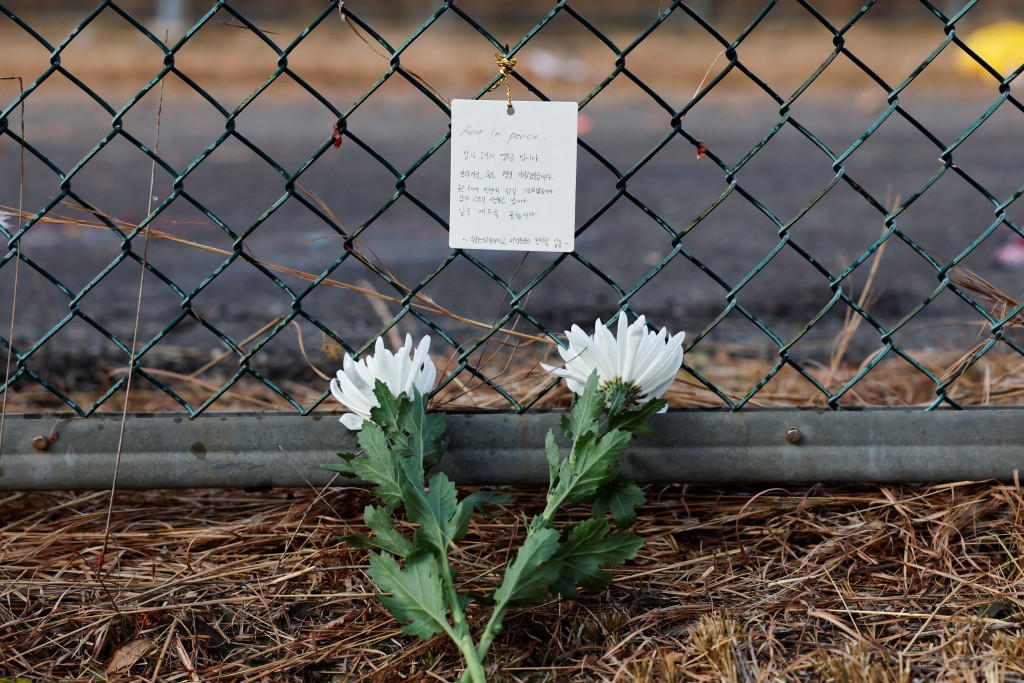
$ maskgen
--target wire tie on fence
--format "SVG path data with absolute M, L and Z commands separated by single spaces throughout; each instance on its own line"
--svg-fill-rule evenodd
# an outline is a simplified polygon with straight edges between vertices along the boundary
M 490 92 L 498 88 L 503 82 L 506 88 L 507 103 L 510 114 L 513 110 L 510 86 L 510 79 L 517 62 L 516 58 L 507 56 L 501 52 L 497 52 L 494 56 L 502 78 L 489 88 L 487 92 Z M 506 43 L 506 54 L 509 48 Z

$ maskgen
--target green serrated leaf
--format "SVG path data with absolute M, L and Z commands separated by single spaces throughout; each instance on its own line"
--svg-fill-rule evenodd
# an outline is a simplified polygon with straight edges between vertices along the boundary
M 404 571 L 391 555 L 374 553 L 370 557 L 369 575 L 380 590 L 391 595 L 380 595 L 379 599 L 399 621 L 409 622 L 401 628 L 403 632 L 426 640 L 443 631 L 451 632 L 447 619 L 447 613 L 441 581 L 435 559 L 430 554 L 418 554 L 408 557 Z
M 560 450 L 555 440 L 553 430 L 548 430 L 545 440 L 545 451 L 549 467 L 549 480 L 553 488 L 558 482 L 558 476 L 562 460 Z
M 585 434 L 575 445 L 575 462 L 569 465 L 568 471 L 570 484 L 569 499 L 576 503 L 592 498 L 600 487 L 606 484 L 616 477 L 618 473 L 619 459 L 629 445 L 630 437 L 628 433 L 615 430 L 596 438 L 591 433 Z M 566 478 L 566 472 L 560 471 L 559 477 Z M 566 470 L 566 465 L 569 461 L 564 462 L 561 470 Z
M 339 540 L 345 543 L 351 548 L 375 550 L 384 550 L 390 552 L 388 548 L 383 547 L 376 539 L 365 534 L 360 534 L 348 534 L 339 536 Z
M 654 434 L 654 429 L 649 423 L 649 419 L 659 412 L 667 404 L 663 399 L 657 398 L 648 401 L 639 407 L 617 412 L 610 412 L 609 421 L 609 428 L 625 431 L 637 436 L 644 436 Z
M 488 513 L 485 506 L 506 504 L 512 501 L 512 496 L 509 494 L 490 491 L 477 491 L 470 494 L 463 499 L 463 502 L 471 506 L 474 511 L 486 514 Z
M 352 470 L 350 465 L 343 463 L 321 463 L 320 466 L 322 469 L 350 476 L 353 476 Z M 2 679 L 0 679 L 0 683 L 2 683 Z
M 425 471 L 435 466 L 440 460 L 447 446 L 447 439 L 443 438 L 446 426 L 444 413 L 426 414 L 426 399 L 417 392 L 415 399 L 403 407 L 398 418 L 398 429 L 394 435 L 395 446 L 400 455 L 414 458 L 421 462 Z
M 429 470 L 438 465 L 449 444 L 449 440 L 446 434 L 446 413 L 440 412 L 424 414 L 425 424 L 426 442 L 429 446 L 424 449 L 423 458 L 425 470 Z
M 558 532 L 550 528 L 543 528 L 529 534 L 526 540 L 519 550 L 515 559 L 506 570 L 503 582 L 495 592 L 494 597 L 497 602 L 519 605 L 538 604 L 547 598 L 546 588 L 559 578 L 562 563 L 552 557 L 558 549 Z
M 393 395 L 388 386 L 379 379 L 375 379 L 373 393 L 377 400 L 378 406 L 371 408 L 370 413 L 372 421 L 381 427 L 388 433 L 396 433 L 399 429 L 399 417 L 403 405 L 409 402 L 408 397 L 403 394 L 398 396 Z
M 599 488 L 594 498 L 592 510 L 593 515 L 597 518 L 603 517 L 606 511 L 611 513 L 617 527 L 623 529 L 632 526 L 636 521 L 635 507 L 641 505 L 645 502 L 645 496 L 642 490 L 627 477 L 620 474 L 610 482 Z
M 1009 608 L 1013 606 L 1013 603 L 1006 601 L 998 601 L 996 602 L 983 604 L 978 609 L 977 615 L 981 618 L 989 618 L 994 619 L 998 618 Z
M 367 482 L 374 484 L 373 494 L 382 500 L 392 510 L 402 502 L 403 492 L 399 479 L 398 469 L 384 430 L 373 422 L 365 422 L 359 436 L 359 443 L 363 451 L 362 456 L 351 459 L 349 463 L 351 473 Z
M 412 549 L 409 539 L 397 530 L 388 510 L 377 506 L 368 505 L 364 510 L 364 520 L 367 526 L 375 532 L 375 541 L 377 547 L 400 557 L 406 557 Z
M 512 497 L 506 494 L 484 491 L 479 491 L 471 494 L 462 500 L 458 505 L 457 510 L 451 521 L 451 540 L 458 541 L 465 537 L 474 511 L 487 514 L 485 505 L 503 504 L 509 502 Z
M 605 403 L 607 407 L 609 416 L 615 416 L 629 408 L 636 396 L 636 390 L 634 386 L 623 382 L 612 382 L 610 388 L 604 392 Z
M 571 417 L 566 435 L 571 440 L 575 442 L 589 432 L 599 433 L 601 416 L 605 405 L 605 397 L 598 389 L 599 379 L 596 369 L 588 379 L 583 392 L 573 402 L 570 412 Z
M 457 504 L 456 510 L 450 522 L 449 537 L 452 541 L 458 541 L 464 538 L 468 530 L 474 509 L 472 504 L 464 500 Z
M 332 471 L 351 476 L 353 475 L 351 465 L 351 461 L 359 456 L 355 453 L 339 453 L 335 454 L 345 462 L 341 463 L 324 463 L 320 465 L 321 468 L 327 470 Z
M 427 492 L 414 486 L 407 488 L 405 502 L 409 520 L 421 526 L 414 536 L 414 546 L 428 550 L 441 558 L 446 557 L 449 543 L 454 539 L 459 525 L 463 524 L 463 513 L 457 499 L 455 486 L 444 473 L 438 473 L 430 479 Z M 410 461 L 406 460 L 400 463 L 404 470 L 412 466 Z
M 630 531 L 616 531 L 609 534 L 610 526 L 605 519 L 589 519 L 571 527 L 552 559 L 558 560 L 561 566 L 558 578 L 551 586 L 552 591 L 569 598 L 578 599 L 578 587 L 589 589 L 597 588 L 608 583 L 613 576 L 604 567 L 616 566 L 635 557 L 644 540 Z

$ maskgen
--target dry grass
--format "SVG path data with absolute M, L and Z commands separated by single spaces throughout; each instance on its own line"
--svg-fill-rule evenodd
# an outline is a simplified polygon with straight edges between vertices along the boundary
M 1017 680 L 1024 676 L 1022 529 L 1023 496 L 1020 488 L 983 482 L 931 486 L 746 490 L 678 487 L 650 489 L 636 530 L 648 540 L 638 559 L 619 571 L 611 587 L 574 602 L 559 600 L 513 614 L 493 650 L 493 681 L 982 681 Z M 0 502 L 0 676 L 28 676 L 35 681 L 340 681 L 451 680 L 459 674 L 458 654 L 441 638 L 422 643 L 404 635 L 372 596 L 363 553 L 338 542 L 337 535 L 359 529 L 365 492 L 334 489 L 326 491 L 119 493 L 115 499 L 107 557 L 101 559 L 108 494 L 17 493 Z M 490 586 L 487 568 L 506 561 L 513 538 L 521 534 L 519 512 L 539 510 L 545 498 L 540 489 L 513 489 L 514 502 L 491 519 L 478 519 L 455 559 L 464 586 Z

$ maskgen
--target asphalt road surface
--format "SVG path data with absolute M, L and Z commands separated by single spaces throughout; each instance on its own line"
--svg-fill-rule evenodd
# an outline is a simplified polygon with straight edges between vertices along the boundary
M 519 307 L 555 331 L 616 312 L 621 293 L 638 287 L 673 249 L 673 237 L 651 214 L 679 233 L 682 252 L 633 295 L 632 306 L 659 326 L 687 330 L 691 339 L 707 331 L 699 346 L 742 345 L 756 353 L 777 354 L 779 344 L 742 313 L 757 317 L 784 344 L 794 340 L 811 320 L 821 320 L 793 346 L 795 354 L 826 355 L 848 311 L 835 292 L 859 298 L 873 263 L 869 258 L 840 282 L 830 282 L 859 260 L 886 228 L 883 214 L 843 178 L 805 213 L 801 213 L 837 176 L 831 159 L 797 129 L 802 126 L 838 155 L 850 148 L 885 110 L 882 96 L 800 99 L 775 136 L 729 178 L 716 159 L 733 168 L 780 120 L 778 107 L 768 100 L 718 98 L 701 104 L 682 122 L 687 133 L 705 142 L 710 154 L 698 160 L 694 146 L 678 135 L 627 178 L 616 202 L 618 176 L 581 147 L 578 152 L 578 184 L 576 257 L 562 259 Z M 183 295 L 209 326 L 184 317 L 149 356 L 194 367 L 225 348 L 218 332 L 240 343 L 291 311 L 294 300 L 280 285 L 302 296 L 300 309 L 359 347 L 402 307 L 388 300 L 375 307 L 364 292 L 323 285 L 303 295 L 308 282 L 279 268 L 320 276 L 343 252 L 343 239 L 304 203 L 288 198 L 244 238 L 244 258 L 230 259 L 241 237 L 287 193 L 285 177 L 241 140 L 231 137 L 180 182 L 184 192 L 151 223 L 166 236 L 132 244 L 179 292 L 151 271 L 144 279 L 139 338 L 145 344 L 183 314 Z M 358 240 L 361 251 L 404 283 L 414 286 L 444 265 L 451 255 L 441 223 L 448 215 L 448 144 L 404 179 L 405 195 L 378 216 L 396 192 L 396 177 L 360 145 L 366 144 L 403 174 L 446 133 L 449 120 L 428 102 L 381 98 L 354 113 L 341 148 L 329 147 L 296 181 L 308 203 L 315 195 L 350 233 L 370 221 Z M 8 321 L 16 299 L 15 341 L 27 349 L 67 316 L 73 299 L 89 320 L 131 340 L 141 274 L 137 262 L 126 259 L 95 284 L 94 278 L 122 256 L 122 242 L 111 230 L 60 222 L 34 225 L 19 244 L 33 265 L 21 263 L 15 292 L 15 261 L 0 264 L 0 320 Z M 907 243 L 912 240 L 944 267 L 996 223 L 995 207 L 969 182 L 950 169 L 895 219 L 900 234 L 887 239 L 869 297 L 871 315 L 889 330 L 934 295 L 942 282 L 933 265 Z M 942 169 L 939 148 L 897 111 L 841 163 L 841 171 L 884 206 L 894 207 L 912 197 Z M 127 140 L 118 136 L 64 184 L 70 192 L 113 218 L 135 225 L 173 191 L 171 174 L 158 167 L 150 190 L 151 161 Z M 551 253 L 473 251 L 477 264 L 458 256 L 421 292 L 459 316 L 490 323 L 508 311 L 508 295 L 482 268 L 521 287 L 560 259 Z M 334 118 L 315 101 L 257 101 L 239 117 L 234 129 L 291 175 L 330 138 Z M 110 117 L 84 98 L 42 93 L 29 100 L 24 133 L 35 149 L 66 174 L 111 131 Z M 587 108 L 583 140 L 623 174 L 637 166 L 670 131 L 670 116 L 649 102 L 597 100 Z M 1006 103 L 952 153 L 958 167 L 1003 202 L 1024 185 L 1024 115 Z M 180 174 L 225 131 L 224 119 L 196 96 L 169 90 L 160 119 L 159 155 Z M 892 337 L 906 346 L 970 347 L 978 334 L 980 315 L 950 290 L 943 290 Z M 61 191 L 58 175 L 29 152 L 24 159 L 24 194 L 19 198 L 20 154 L 9 136 L 0 137 L 0 203 L 38 212 Z M 908 113 L 946 146 L 959 139 L 993 101 L 907 95 L 902 102 Z M 77 319 L 48 341 L 38 356 L 51 368 L 76 367 L 121 355 L 86 319 Z M 962 263 L 1012 296 L 1020 294 L 1020 271 L 998 266 L 994 254 L 1012 235 L 999 225 Z M 329 273 L 330 279 L 394 296 L 396 290 L 353 258 Z M 155 97 L 126 115 L 123 129 L 147 145 L 155 145 Z M 303 364 L 291 330 L 259 352 L 265 367 Z M 879 346 L 880 333 L 863 324 L 852 348 L 864 355 Z M 430 316 L 463 344 L 477 333 L 448 317 Z M 49 215 L 91 220 L 72 198 Z M 306 349 L 316 349 L 321 331 L 300 318 Z M 1024 225 L 1024 204 L 1019 200 L 1006 210 L 1012 220 Z M 756 203 L 788 224 L 787 240 Z M 427 328 L 410 317 L 398 329 L 419 334 Z M 40 274 L 45 268 L 67 291 Z

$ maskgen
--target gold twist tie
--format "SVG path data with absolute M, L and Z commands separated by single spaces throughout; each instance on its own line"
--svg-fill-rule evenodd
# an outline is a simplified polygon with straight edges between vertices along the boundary
M 518 60 L 513 57 L 507 57 L 503 54 L 499 52 L 495 54 L 495 59 L 501 75 L 501 79 L 492 86 L 487 92 L 491 92 L 504 83 L 506 88 L 508 109 L 513 109 L 510 86 L 510 77 Z

